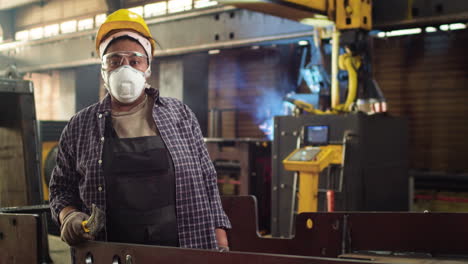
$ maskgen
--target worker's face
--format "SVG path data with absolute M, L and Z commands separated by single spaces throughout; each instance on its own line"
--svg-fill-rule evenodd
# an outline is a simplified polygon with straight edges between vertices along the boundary
M 109 72 L 114 70 L 124 65 L 128 65 L 140 71 L 145 72 L 148 68 L 148 59 L 145 51 L 143 47 L 137 42 L 132 40 L 126 39 L 120 39 L 111 43 L 102 59 L 107 61 L 107 67 L 106 71 Z

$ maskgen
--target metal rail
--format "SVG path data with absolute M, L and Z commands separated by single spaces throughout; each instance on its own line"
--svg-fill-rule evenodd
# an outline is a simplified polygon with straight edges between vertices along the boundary
M 468 246 L 468 214 L 462 213 L 405 213 L 401 212 L 373 213 L 346 212 L 336 213 L 303 213 L 296 217 L 296 234 L 292 239 L 270 238 L 262 238 L 257 233 L 256 200 L 250 196 L 223 197 L 223 205 L 234 227 L 228 233 L 231 252 L 223 253 L 208 250 L 188 249 L 154 246 L 98 242 L 89 242 L 75 249 L 75 263 L 165 263 L 169 264 L 190 263 L 221 263 L 226 264 L 237 263 L 248 264 L 277 263 L 286 264 L 359 263 L 427 263 L 433 261 L 437 263 L 462 263 L 467 260 Z M 395 252 L 397 256 L 390 254 L 386 256 L 372 254 L 368 252 Z M 447 262 L 442 257 L 451 255 L 452 260 Z M 452 261 L 455 255 L 457 261 Z
M 362 263 L 383 263 L 381 262 L 372 262 L 364 260 L 346 260 L 323 258 L 300 256 L 292 256 L 273 254 L 265 254 L 238 252 L 219 252 L 207 250 L 186 249 L 170 247 L 150 246 L 125 244 L 98 242 L 90 242 L 83 246 L 75 248 L 75 263 L 84 263 L 88 264 L 99 263 L 123 263 L 128 264 L 151 263 L 178 264 L 189 263 L 220 264 L 218 263 L 229 264 L 294 264 L 344 264 L 351 263 L 355 264 Z
M 233 228 L 228 234 L 230 248 L 236 251 L 296 255 L 328 257 L 337 257 L 342 254 L 366 251 L 381 251 L 401 253 L 416 252 L 433 256 L 444 256 L 449 255 L 464 258 L 468 255 L 468 213 L 420 213 L 398 212 L 347 212 L 325 213 L 303 213 L 295 217 L 295 236 L 290 239 L 274 238 L 263 238 L 258 235 L 257 227 L 256 200 L 250 196 L 243 197 L 223 197 L 223 206 L 231 221 Z

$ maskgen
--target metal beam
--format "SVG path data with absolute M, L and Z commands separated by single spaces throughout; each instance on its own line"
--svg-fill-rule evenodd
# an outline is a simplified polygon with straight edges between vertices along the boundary
M 226 5 L 232 5 L 241 8 L 253 11 L 260 12 L 272 15 L 289 19 L 296 21 L 300 21 L 307 18 L 313 18 L 316 14 L 327 15 L 326 5 L 324 1 L 302 1 L 302 3 L 297 3 L 297 1 L 271 0 L 251 0 L 247 1 L 243 0 L 219 0 L 219 2 Z
M 2 10 L 4 11 L 0 11 L 0 24 L 2 32 L 3 41 L 5 41 L 14 40 L 15 32 L 15 21 L 14 12 L 16 11 L 10 10 Z
M 464 0 L 438 1 L 434 0 L 418 1 L 410 1 L 410 3 L 406 0 L 397 0 L 393 1 L 373 1 L 373 6 L 374 28 L 383 30 L 410 27 L 414 27 L 429 26 L 448 23 L 459 22 L 464 22 L 468 21 L 468 1 Z
M 156 50 L 155 55 L 157 57 L 177 55 L 214 49 L 228 48 L 280 41 L 311 37 L 313 33 L 313 27 L 305 25 L 292 21 L 260 13 L 228 7 L 219 7 L 177 14 L 149 20 L 147 22 L 154 37 L 160 45 L 160 49 Z M 52 38 L 26 42 L 19 42 L 0 45 L 0 56 L 8 56 L 10 60 L 0 62 L 0 69 L 4 69 L 8 63 L 15 63 L 19 72 L 28 72 L 95 64 L 99 65 L 100 61 L 94 47 L 94 37 L 97 30 L 57 36 Z
M 373 263 L 366 260 L 351 260 L 332 258 L 324 258 L 300 256 L 293 256 L 274 254 L 265 254 L 238 252 L 218 252 L 211 250 L 193 249 L 170 247 L 117 243 L 111 243 L 91 241 L 83 244 L 78 247 L 74 248 L 75 252 L 73 259 L 73 263 L 111 263 L 144 263 L 154 263 L 177 264 L 193 263 L 216 264 L 220 263 L 227 264 L 236 264 L 240 263 L 247 264 L 269 264 L 273 263 L 280 264 L 366 264 Z
M 186 263 L 263 264 L 270 263 L 293 264 L 373 263 L 466 263 L 466 253 L 468 249 L 468 229 L 465 224 L 468 220 L 468 213 L 414 213 L 396 212 L 374 213 L 347 212 L 331 213 L 304 213 L 297 216 L 296 223 L 296 236 L 291 239 L 269 238 L 260 238 L 257 228 L 256 204 L 253 197 L 230 196 L 222 198 L 223 207 L 232 223 L 232 229 L 227 231 L 231 252 L 217 252 L 205 250 L 118 243 L 94 242 L 86 242 L 75 249 L 74 263 L 104 263 L 112 261 L 116 263 L 162 263 L 173 264 Z M 352 253 L 362 253 L 357 255 Z
M 43 0 L 17 0 L 13 1 L 11 0 L 0 0 L 0 10 L 6 10 L 15 8 L 26 5 L 36 3 L 42 3 L 45 1 Z
M 106 2 L 108 9 L 108 14 L 110 14 L 119 9 L 123 8 L 123 0 L 106 0 Z

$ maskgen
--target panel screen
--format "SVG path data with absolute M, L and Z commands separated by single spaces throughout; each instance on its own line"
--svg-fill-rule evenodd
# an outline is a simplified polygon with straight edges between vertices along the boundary
M 317 155 L 321 150 L 321 149 L 317 147 L 317 148 L 306 147 L 305 149 L 300 149 L 293 154 L 288 160 L 289 161 L 312 161 Z
M 328 144 L 328 126 L 307 126 L 305 127 L 304 136 L 304 144 L 307 145 L 324 145 Z

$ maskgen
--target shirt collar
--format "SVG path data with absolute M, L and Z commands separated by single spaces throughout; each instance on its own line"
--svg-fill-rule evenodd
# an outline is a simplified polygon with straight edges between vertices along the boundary
M 109 93 L 106 94 L 106 95 L 100 103 L 98 109 L 98 113 L 112 112 L 111 111 L 111 97 Z M 146 88 L 145 92 L 154 99 L 155 103 L 159 105 L 164 106 L 164 104 L 160 97 L 159 89 L 157 89 L 150 87 L 151 88 Z

